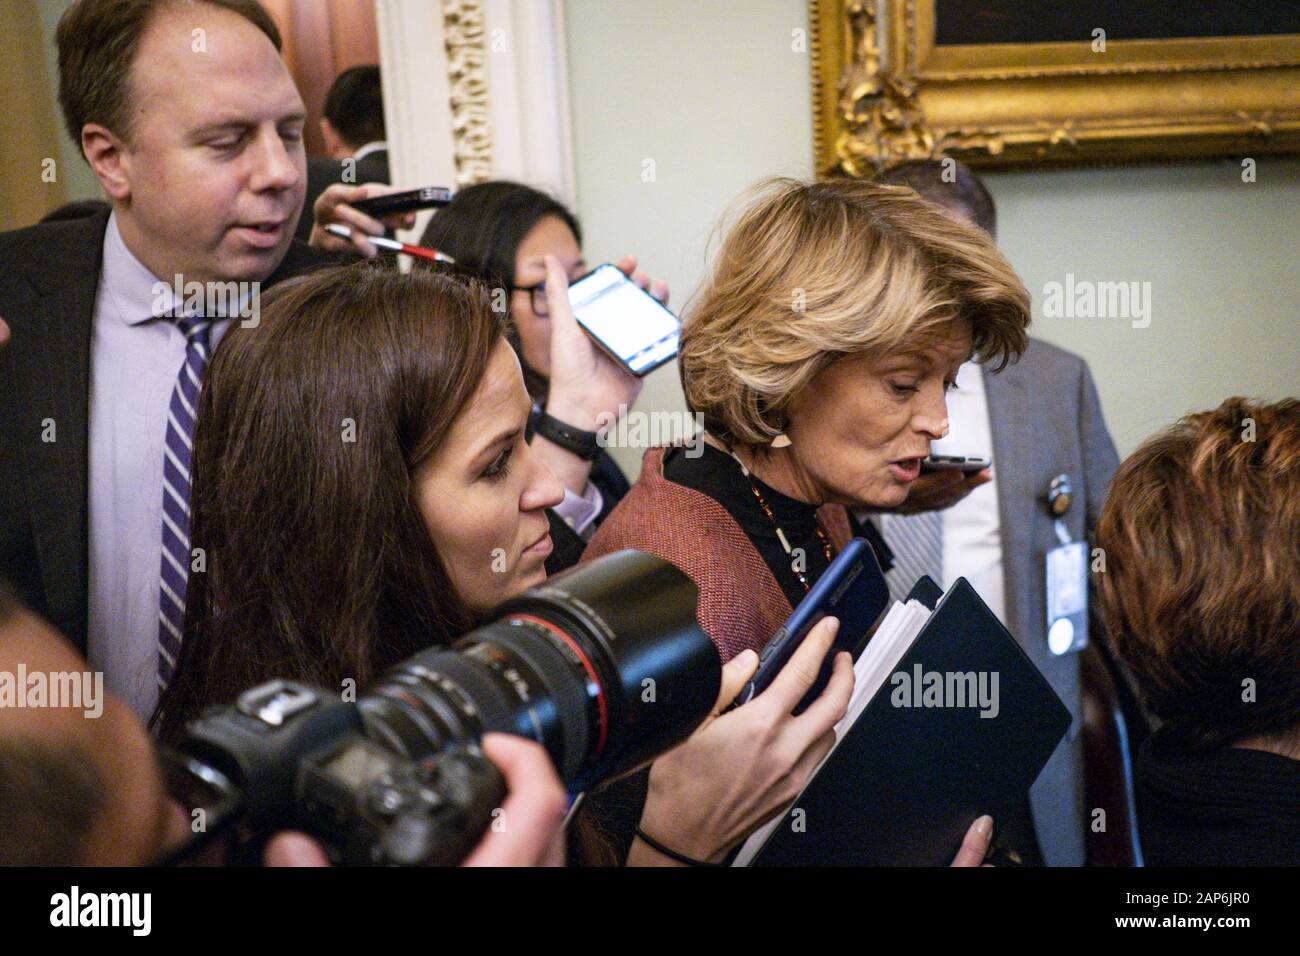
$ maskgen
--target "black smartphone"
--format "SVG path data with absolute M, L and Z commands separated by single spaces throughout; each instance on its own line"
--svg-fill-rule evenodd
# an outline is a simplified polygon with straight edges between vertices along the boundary
M 968 474 L 980 471 L 991 467 L 991 459 L 986 457 L 947 455 L 930 455 L 921 461 L 921 472 L 956 470 Z
M 635 375 L 642 376 L 673 359 L 677 353 L 681 322 L 668 308 L 629 279 L 613 264 L 603 264 L 569 286 L 569 299 L 576 321 L 604 352 Z
M 443 187 L 424 187 L 424 188 L 384 195 L 357 201 L 349 204 L 354 208 L 370 216 L 378 218 L 384 216 L 447 206 L 453 199 L 453 191 Z
M 733 707 L 747 702 L 769 686 L 816 624 L 826 616 L 836 617 L 840 623 L 834 642 L 813 685 L 793 711 L 797 715 L 820 696 L 831 677 L 835 654 L 848 650 L 856 660 L 891 602 L 888 587 L 872 548 L 864 538 L 854 538 L 836 557 L 761 653 L 758 670 L 736 699 Z

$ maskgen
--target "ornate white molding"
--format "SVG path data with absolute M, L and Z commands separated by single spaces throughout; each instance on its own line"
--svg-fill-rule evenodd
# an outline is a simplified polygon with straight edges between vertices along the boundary
M 450 185 L 456 182 L 456 167 L 452 134 L 451 92 L 440 7 L 425 0 L 375 0 L 391 175 L 394 185 L 411 188 L 427 185 Z M 428 213 L 419 218 L 415 229 L 402 235 L 412 241 L 422 232 Z
M 493 138 L 490 118 L 487 61 L 489 54 L 485 40 L 485 13 L 483 0 L 441 0 L 448 82 L 450 87 L 451 129 L 457 186 L 463 186 L 493 178 L 494 170 L 492 158 Z
M 375 0 L 377 15 L 390 159 L 395 185 L 411 187 L 434 184 L 461 186 L 491 178 L 511 178 L 548 190 L 572 206 L 576 198 L 562 0 Z

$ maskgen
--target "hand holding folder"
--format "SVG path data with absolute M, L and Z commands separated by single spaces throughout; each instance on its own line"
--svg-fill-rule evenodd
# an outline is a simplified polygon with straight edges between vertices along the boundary
M 853 672 L 849 653 L 838 654 L 830 680 L 822 694 L 798 717 L 790 714 L 812 685 L 835 638 L 838 622 L 828 617 L 815 626 L 796 653 L 762 694 L 738 709 L 722 712 L 753 674 L 758 657 L 749 651 L 724 666 L 722 685 L 713 713 L 692 735 L 688 742 L 659 757 L 652 766 L 649 783 L 650 793 L 640 827 L 657 841 L 693 859 L 719 862 L 748 833 L 780 811 L 794 797 L 790 781 L 806 781 L 835 743 L 831 728 L 846 713 L 853 687 Z
M 984 813 L 1005 820 L 1036 777 L 1070 725 L 1070 714 L 1012 637 L 963 578 L 958 580 L 932 611 L 921 599 L 893 605 L 854 665 L 856 687 L 846 715 L 836 726 L 836 743 L 792 806 L 746 841 L 733 865 L 947 865 L 973 821 Z M 932 598 L 939 590 L 929 581 L 913 594 Z

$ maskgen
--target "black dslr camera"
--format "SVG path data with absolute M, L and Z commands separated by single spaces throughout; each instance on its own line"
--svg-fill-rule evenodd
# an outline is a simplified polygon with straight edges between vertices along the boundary
M 686 738 L 705 717 L 717 698 L 721 670 L 717 651 L 695 619 L 697 590 L 689 578 L 664 560 L 626 550 L 565 573 L 497 608 L 489 622 L 447 648 L 426 649 L 390 671 L 353 704 L 323 690 L 277 680 L 245 692 L 233 706 L 210 709 L 189 724 L 181 747 L 164 755 L 171 793 L 190 810 L 196 834 L 164 862 L 183 862 L 222 840 L 225 862 L 256 863 L 266 838 L 279 829 L 300 829 L 322 842 L 334 863 L 346 864 L 440 865 L 457 863 L 476 845 L 504 798 L 504 782 L 476 746 L 483 732 L 501 731 L 541 742 L 571 792 L 579 792 L 642 765 Z
M 504 785 L 497 770 L 472 746 L 416 758 L 399 754 L 367 737 L 359 708 L 307 685 L 277 680 L 243 693 L 234 706 L 207 712 L 187 728 L 186 753 L 168 755 L 173 777 L 189 773 L 191 780 L 172 785 L 181 794 L 194 794 L 198 780 L 217 798 L 184 801 L 202 807 L 203 840 L 193 840 L 176 855 L 189 858 L 201 844 L 223 833 L 232 839 L 226 859 L 251 863 L 261 847 L 255 837 L 284 827 L 312 834 L 325 846 L 334 862 L 347 865 L 448 865 L 468 854 L 504 797 Z

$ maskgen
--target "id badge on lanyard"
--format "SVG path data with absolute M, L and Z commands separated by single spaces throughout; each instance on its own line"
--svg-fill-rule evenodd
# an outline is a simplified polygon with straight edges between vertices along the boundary
M 1088 553 L 1085 541 L 1073 541 L 1064 521 L 1073 497 L 1069 477 L 1061 473 L 1050 481 L 1046 497 L 1048 510 L 1054 521 L 1054 529 L 1060 545 L 1047 552 L 1045 564 L 1047 627 L 1048 650 L 1058 656 L 1081 651 L 1088 643 Z

